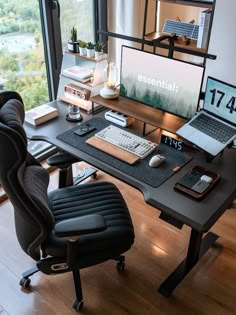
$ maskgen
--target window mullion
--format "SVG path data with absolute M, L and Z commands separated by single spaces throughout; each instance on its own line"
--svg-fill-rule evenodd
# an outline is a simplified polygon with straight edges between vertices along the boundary
M 44 41 L 46 65 L 49 85 L 49 93 L 51 101 L 56 99 L 62 60 L 62 44 L 61 40 L 60 17 L 60 6 L 58 0 L 39 0 L 42 28 L 43 37 Z

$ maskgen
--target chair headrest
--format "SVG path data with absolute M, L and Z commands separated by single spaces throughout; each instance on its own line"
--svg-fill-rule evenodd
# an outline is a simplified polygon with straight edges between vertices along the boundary
M 0 122 L 5 125 L 11 128 L 17 132 L 21 135 L 25 143 L 26 146 L 27 144 L 27 138 L 25 132 L 23 128 L 24 116 L 25 115 L 24 110 L 24 106 L 22 102 L 16 99 L 11 99 L 2 105 L 0 109 Z

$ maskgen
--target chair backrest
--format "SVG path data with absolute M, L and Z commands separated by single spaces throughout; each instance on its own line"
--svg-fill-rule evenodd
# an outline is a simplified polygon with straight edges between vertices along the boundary
M 24 114 L 24 107 L 22 102 L 18 99 L 10 99 L 5 102 L 1 102 L 1 95 L 0 98 L 0 181 L 14 208 L 16 233 L 19 242 L 23 250 L 35 260 L 39 260 L 41 255 L 40 251 L 51 230 L 54 225 L 54 218 L 48 206 L 47 191 L 49 180 L 49 176 L 47 172 L 34 158 L 27 150 L 27 140 L 25 132 L 23 128 Z

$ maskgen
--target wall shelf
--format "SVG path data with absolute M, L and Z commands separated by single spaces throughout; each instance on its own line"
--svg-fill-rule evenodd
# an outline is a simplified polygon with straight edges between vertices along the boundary
M 190 44 L 186 45 L 180 44 L 177 39 L 174 44 L 174 45 L 170 47 L 168 40 L 158 41 L 158 38 L 163 35 L 171 35 L 169 34 L 165 34 L 161 32 L 156 30 L 157 14 L 157 8 L 158 0 L 150 0 L 155 2 L 155 10 L 151 10 L 151 14 L 155 14 L 155 22 L 153 26 L 153 30 L 150 30 L 147 34 L 146 30 L 147 18 L 150 10 L 148 10 L 150 2 L 149 0 L 145 0 L 144 18 L 143 27 L 143 33 L 141 38 L 126 35 L 112 32 L 102 29 L 97 29 L 97 34 L 102 37 L 108 37 L 117 38 L 141 44 L 143 51 L 146 44 L 153 47 L 153 52 L 155 52 L 157 48 L 163 48 L 167 50 L 173 50 L 169 57 L 173 57 L 173 52 L 178 52 L 190 55 L 201 57 L 204 59 L 204 64 L 206 59 L 210 59 L 214 60 L 218 57 L 216 55 L 208 53 L 208 49 L 203 49 L 197 48 L 196 41 L 192 40 L 191 39 Z M 174 4 L 195 7 L 207 8 L 211 8 L 212 12 L 211 25 L 212 25 L 215 3 L 215 0 L 197 0 L 192 1 L 178 0 L 159 0 L 160 2 Z
M 131 100 L 121 96 L 117 99 L 110 100 L 104 99 L 99 95 L 97 95 L 93 97 L 92 96 L 91 101 L 98 104 L 110 109 L 120 112 L 124 114 L 132 117 L 138 120 L 156 127 L 160 128 L 169 132 L 174 133 L 187 122 L 185 119 L 162 111 L 143 104 L 136 101 Z
M 195 40 L 190 40 L 190 43 L 186 45 L 183 44 L 177 39 L 174 44 L 176 48 L 177 47 L 180 47 L 186 50 L 192 50 L 194 54 L 196 52 L 203 54 L 201 55 L 207 55 L 207 49 L 205 49 L 197 48 L 197 41 Z M 160 32 L 152 32 L 154 33 L 150 33 L 144 36 L 145 40 L 152 41 L 154 41 L 163 36 L 168 34 Z M 161 42 L 164 44 L 169 45 L 168 40 L 166 39 Z
M 98 63 L 103 61 L 106 60 L 107 60 L 107 54 L 103 53 L 105 54 L 100 55 L 98 59 L 95 59 L 95 57 L 91 58 L 92 57 L 87 57 L 86 55 L 82 55 L 78 53 L 76 53 L 70 52 L 66 50 L 65 52 L 64 50 L 64 54 L 68 54 L 79 58 L 87 60 Z
M 72 104 L 77 106 L 89 112 L 91 111 L 92 107 L 92 103 L 89 98 L 98 94 L 100 90 L 104 85 L 104 69 L 107 64 L 107 54 L 102 55 L 98 60 L 94 58 L 89 58 L 78 53 L 72 53 L 65 50 L 63 57 L 60 77 L 57 98 L 63 101 L 68 104 Z M 93 76 L 92 81 L 82 82 L 71 76 L 62 72 L 66 69 L 74 66 L 78 66 L 93 71 Z M 88 98 L 84 99 L 80 96 L 84 93 L 87 94 Z M 65 93 L 65 86 L 67 90 Z
M 213 6 L 213 0 L 182 0 L 158 0 L 162 2 L 167 2 L 171 3 L 178 4 L 186 5 L 199 7 L 210 8 Z
M 176 51 L 196 56 L 203 57 L 205 64 L 205 59 L 216 59 L 216 55 L 208 54 L 208 46 L 205 50 L 197 47 L 197 40 L 191 39 L 188 45 L 181 43 L 181 40 L 177 38 L 176 40 L 171 41 L 171 35 L 173 38 L 173 34 L 167 34 L 160 31 L 156 29 L 157 19 L 155 15 L 155 22 L 153 26 L 153 31 L 147 33 L 146 30 L 147 19 L 150 12 L 149 8 L 150 0 L 145 0 L 144 24 L 143 27 L 143 39 L 146 41 L 150 41 L 154 47 L 153 52 L 155 53 L 157 47 L 169 49 L 169 57 L 173 57 L 174 52 Z M 158 1 L 165 3 L 176 5 L 182 5 L 192 7 L 197 7 L 212 9 L 211 18 L 209 32 L 208 43 L 207 47 L 209 44 L 211 29 L 213 19 L 215 0 L 205 0 L 207 1 L 201 0 L 188 1 L 180 0 L 156 0 L 155 10 L 152 10 L 151 14 L 157 14 L 158 6 Z M 168 36 L 170 40 L 166 39 L 162 40 L 162 36 Z M 142 47 L 144 49 L 145 42 Z

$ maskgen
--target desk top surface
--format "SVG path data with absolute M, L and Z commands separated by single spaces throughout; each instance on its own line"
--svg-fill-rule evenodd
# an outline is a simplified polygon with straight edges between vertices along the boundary
M 236 170 L 236 149 L 227 149 L 210 163 L 206 161 L 206 157 L 204 153 L 200 151 L 192 149 L 186 149 L 188 154 L 192 156 L 192 160 L 162 184 L 156 188 L 144 183 L 137 179 L 132 177 L 112 166 L 107 164 L 93 156 L 79 150 L 56 138 L 60 134 L 67 130 L 76 126 L 76 123 L 72 123 L 65 120 L 65 116 L 69 106 L 60 101 L 55 101 L 49 104 L 59 109 L 59 116 L 52 120 L 36 127 L 25 124 L 25 129 L 28 137 L 33 140 L 45 140 L 98 168 L 118 178 L 142 191 L 146 202 L 160 210 L 167 215 L 168 215 L 200 232 L 207 232 L 211 227 L 230 205 L 236 197 L 236 182 L 235 178 Z M 195 165 L 199 165 L 208 169 L 221 175 L 221 179 L 217 186 L 204 197 L 201 201 L 195 200 L 174 190 L 175 183 Z M 137 126 L 131 128 L 137 128 L 137 134 L 142 136 L 142 124 L 137 122 Z M 157 141 L 157 131 L 146 137 L 153 141 Z M 83 114 L 83 122 L 92 118 L 92 115 Z M 95 116 L 104 117 L 104 112 L 101 112 Z

